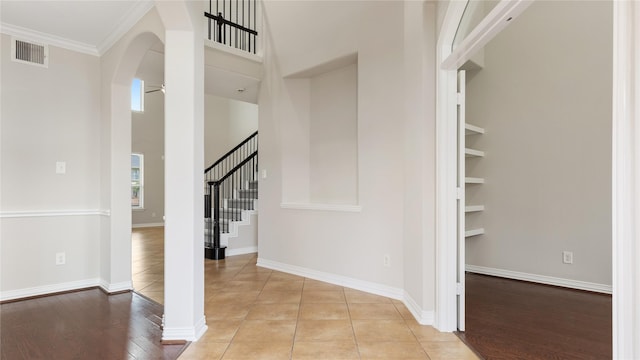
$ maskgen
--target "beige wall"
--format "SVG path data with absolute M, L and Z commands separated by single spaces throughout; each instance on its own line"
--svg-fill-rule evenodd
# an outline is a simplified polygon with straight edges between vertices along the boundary
M 158 224 L 162 225 L 164 212 L 164 95 L 161 91 L 145 94 L 144 112 L 140 113 L 132 112 L 132 152 L 144 154 L 144 209 L 132 209 L 132 224 L 136 225 L 143 224 Z
M 485 69 L 467 73 L 467 122 L 487 128 L 485 135 L 466 136 L 470 146 L 486 151 L 486 158 L 467 161 L 467 176 L 486 177 L 486 185 L 468 187 L 467 204 L 486 204 L 486 211 L 468 218 L 470 224 L 485 227 L 486 235 L 467 239 L 467 264 L 607 285 L 611 285 L 611 158 L 612 10 L 610 2 L 543 2 L 536 2 L 485 48 Z M 564 250 L 574 252 L 574 265 L 562 264 Z
M 44 68 L 11 61 L 11 37 L 2 34 L 0 58 L 2 76 L 1 109 L 1 143 L 0 147 L 1 167 L 0 210 L 3 215 L 1 221 L 0 276 L 1 292 L 7 291 L 62 283 L 92 281 L 99 277 L 100 187 L 100 58 L 49 46 L 49 68 Z M 66 266 L 55 266 L 56 252 L 66 252 Z M 57 161 L 66 161 L 66 174 L 56 174 Z M 24 212 L 22 216 L 7 218 L 6 213 Z M 62 215 L 58 212 L 80 213 L 78 215 Z
M 164 211 L 164 96 L 160 91 L 145 95 L 145 111 L 141 113 L 132 112 L 132 152 L 138 152 L 145 155 L 145 200 L 144 209 L 132 211 L 132 225 L 162 224 Z M 258 113 L 257 105 L 234 100 L 226 99 L 211 95 L 205 95 L 205 166 L 209 166 L 225 153 L 257 130 Z
M 433 233 L 434 221 L 432 209 L 434 196 L 433 179 L 433 93 L 426 90 L 435 88 L 432 75 L 433 63 L 427 62 L 434 54 L 433 36 L 416 36 L 436 22 L 433 4 L 402 2 L 319 1 L 297 2 L 275 1 L 265 3 L 268 42 L 265 55 L 265 75 L 260 92 L 260 166 L 267 171 L 268 177 L 260 182 L 259 259 L 352 279 L 401 295 L 405 289 L 421 310 L 432 311 L 434 290 Z M 308 180 L 309 176 L 311 105 L 309 76 L 300 76 L 314 68 L 328 66 L 357 54 L 357 181 L 359 212 L 281 208 L 281 203 L 310 201 Z M 384 255 L 390 256 L 390 268 L 383 265 Z M 305 24 L 292 31 L 294 24 Z M 333 19 L 329 27 L 325 18 Z M 381 18 L 385 29 L 381 31 Z

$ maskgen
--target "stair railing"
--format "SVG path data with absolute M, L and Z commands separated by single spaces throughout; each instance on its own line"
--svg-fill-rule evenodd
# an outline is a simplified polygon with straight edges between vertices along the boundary
M 242 209 L 252 209 L 254 199 L 241 196 L 242 192 L 246 190 L 248 184 L 257 180 L 258 158 L 258 140 L 257 131 L 227 153 L 212 165 L 205 170 L 205 224 L 206 228 L 205 245 L 205 258 L 219 260 L 225 259 L 225 247 L 220 246 L 220 236 L 223 230 L 229 231 L 230 220 L 241 220 Z M 226 212 L 227 223 L 221 223 L 221 210 Z M 223 204 L 225 199 L 228 204 Z
M 254 152 L 258 150 L 258 131 L 253 133 L 239 144 L 225 154 L 204 171 L 205 177 L 205 182 L 216 180 L 218 180 Z
M 257 0 L 215 0 L 215 12 L 213 6 L 213 0 L 209 0 L 209 10 L 204 12 L 204 16 L 208 19 L 208 39 L 242 50 L 255 54 L 256 53 L 257 25 Z

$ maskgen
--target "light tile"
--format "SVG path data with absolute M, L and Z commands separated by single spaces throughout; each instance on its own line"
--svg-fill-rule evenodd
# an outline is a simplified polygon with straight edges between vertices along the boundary
M 292 360 L 317 360 L 321 359 L 342 360 L 360 359 L 357 348 L 354 342 L 333 342 L 329 343 L 323 342 L 300 342 L 296 341 L 293 348 Z
M 295 342 L 302 341 L 316 342 L 320 341 L 324 342 L 329 341 L 349 341 L 354 342 L 353 329 L 350 320 L 299 320 L 297 326 L 295 338 Z
M 385 297 L 367 293 L 361 291 L 349 289 L 345 289 L 344 292 L 348 303 L 391 303 L 391 299 Z
M 268 280 L 264 287 L 264 290 L 271 291 L 301 291 L 303 284 L 303 280 L 281 281 L 276 281 Z
M 247 320 L 295 320 L 298 318 L 299 304 L 288 304 L 258 304 L 253 306 L 246 317 Z
M 379 319 L 396 319 L 400 320 L 402 318 L 394 305 L 390 303 L 376 304 L 357 303 L 349 304 L 349 311 L 352 319 L 356 320 Z
M 344 295 L 344 291 L 340 290 L 319 291 L 317 290 L 304 290 L 302 296 L 302 302 L 311 303 L 345 303 L 346 300 Z
M 292 347 L 292 342 L 241 342 L 235 341 L 229 346 L 222 359 L 227 360 L 286 360 L 290 359 Z
M 242 322 L 241 320 L 211 320 L 207 322 L 208 329 L 202 337 L 197 341 L 198 343 L 205 342 L 230 342 L 236 333 L 240 326 Z
M 429 359 L 425 351 L 417 341 L 411 342 L 358 342 L 359 351 L 362 360 L 369 359 L 399 359 L 408 360 Z
M 268 320 L 244 320 L 232 342 L 292 342 L 296 326 L 296 320 L 280 320 L 276 321 Z
M 302 303 L 300 314 L 300 319 L 311 320 L 326 320 L 349 319 L 348 307 L 343 303 Z
M 352 320 L 352 323 L 357 341 L 360 342 L 396 341 L 401 342 L 411 342 L 416 341 L 416 338 L 403 320 Z
M 456 341 L 459 341 L 458 337 L 454 333 L 448 332 L 441 332 L 430 326 L 425 325 L 421 325 L 416 322 L 412 322 L 408 324 L 408 325 L 411 330 L 419 341 L 424 342 Z
M 345 290 L 342 286 L 331 284 L 315 280 L 309 279 L 305 279 L 304 284 L 304 291 L 312 291 L 310 290 L 319 291 L 326 291 Z
M 256 303 L 300 303 L 301 299 L 302 292 L 299 290 L 286 291 L 272 290 L 263 290 L 260 294 L 256 300 Z
M 217 360 L 221 359 L 223 355 L 229 344 L 227 343 L 220 343 L 210 342 L 206 343 L 202 342 L 192 342 L 189 346 L 178 358 L 180 360 Z
M 465 344 L 458 340 L 459 341 L 435 342 L 421 342 L 422 347 L 426 352 L 430 359 L 435 360 L 475 360 L 479 359 Z

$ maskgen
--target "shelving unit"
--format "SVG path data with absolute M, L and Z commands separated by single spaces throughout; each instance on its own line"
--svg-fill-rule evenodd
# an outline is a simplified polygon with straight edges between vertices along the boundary
M 484 184 L 485 182 L 484 178 L 470 177 L 465 177 L 465 184 Z
M 482 151 L 468 148 L 465 148 L 465 156 L 468 157 L 484 157 L 485 155 L 486 154 Z
M 485 129 L 465 122 L 464 128 L 465 132 L 465 137 L 468 136 L 481 135 L 485 134 Z M 485 156 L 485 152 L 480 150 L 465 147 L 464 152 L 465 158 L 476 158 Z M 465 212 L 465 216 L 481 212 L 485 210 L 485 206 L 480 204 L 478 205 L 465 205 L 464 212 Z M 465 238 L 473 237 L 485 234 L 485 228 L 474 228 L 472 229 L 464 229 Z M 465 177 L 465 192 L 466 190 L 466 186 L 470 184 L 485 184 L 485 178 L 475 177 Z M 465 219 L 465 224 L 468 223 Z

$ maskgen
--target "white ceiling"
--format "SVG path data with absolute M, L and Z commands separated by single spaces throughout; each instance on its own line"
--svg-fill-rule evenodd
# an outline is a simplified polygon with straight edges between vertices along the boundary
M 153 5 L 153 0 L 91 0 L 53 1 L 1 0 L 0 5 L 0 18 L 2 25 L 2 32 L 12 35 L 25 37 L 29 40 L 39 41 L 96 55 L 102 54 L 139 20 Z
M 100 55 L 104 53 L 142 17 L 154 4 L 154 0 L 81 0 L 65 1 L 51 0 L 47 1 L 11 0 L 0 0 L 0 19 L 3 33 L 23 38 L 23 39 L 57 46 L 94 55 Z M 259 80 L 219 68 L 205 66 L 205 92 L 217 96 L 256 103 Z M 140 65 L 137 76 L 145 80 L 148 85 L 155 86 L 164 83 L 164 45 L 160 42 L 150 50 Z

